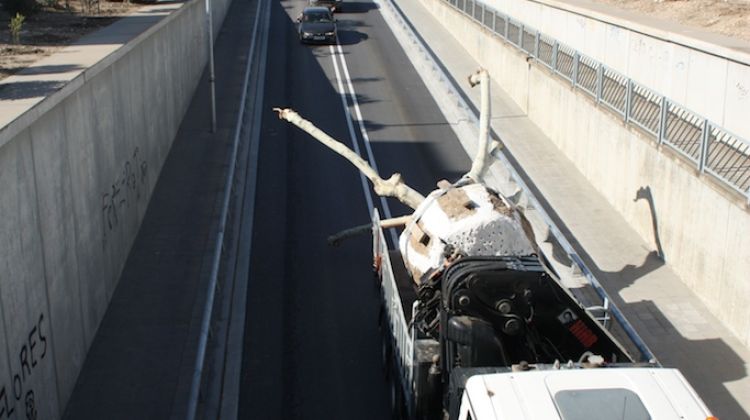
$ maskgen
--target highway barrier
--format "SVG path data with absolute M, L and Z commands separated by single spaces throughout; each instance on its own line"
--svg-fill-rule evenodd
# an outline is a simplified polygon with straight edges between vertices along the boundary
M 41 97 L 33 86 L 47 86 L 38 80 L 18 81 L 21 76 L 4 80 L 2 94 L 10 91 L 21 98 L 0 97 L 4 119 L 11 120 L 0 129 L 0 325 L 0 419 L 60 419 L 72 393 L 84 360 L 113 294 L 143 218 L 163 164 L 203 72 L 207 57 L 204 0 L 194 0 L 181 4 L 158 4 L 126 17 L 53 56 L 61 60 L 85 49 L 84 61 L 91 65 L 47 67 L 73 70 L 59 73 L 70 77 L 57 85 L 51 94 Z M 214 28 L 218 31 L 230 0 L 214 0 Z M 45 71 L 32 77 L 58 76 Z M 18 113 L 11 119 L 6 108 Z

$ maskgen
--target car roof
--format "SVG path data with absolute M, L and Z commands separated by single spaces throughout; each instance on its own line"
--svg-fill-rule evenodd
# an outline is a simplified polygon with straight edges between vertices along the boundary
M 306 7 L 303 9 L 303 13 L 314 12 L 323 12 L 330 13 L 330 9 L 326 7 L 317 6 L 314 6 L 310 7 Z

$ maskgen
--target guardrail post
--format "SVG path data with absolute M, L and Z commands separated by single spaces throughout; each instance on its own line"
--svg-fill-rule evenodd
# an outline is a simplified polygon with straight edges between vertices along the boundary
M 597 103 L 601 102 L 602 97 L 603 83 L 603 66 L 600 62 L 597 68 L 596 95 Z
M 666 135 L 667 125 L 668 121 L 667 120 L 667 114 L 669 106 L 669 102 L 666 96 L 662 96 L 660 111 L 659 129 L 658 136 L 658 144 L 661 145 L 665 139 Z
M 553 42 L 552 61 L 551 59 L 552 68 L 554 73 L 558 73 L 557 66 L 559 43 L 555 40 Z
M 508 38 L 509 20 L 508 16 L 506 15 L 504 15 L 504 26 L 503 37 L 507 42 Z
M 579 52 L 575 51 L 573 57 L 573 73 L 571 79 L 574 86 L 578 85 L 577 84 L 578 74 L 578 70 L 580 58 Z
M 630 118 L 632 102 L 632 98 L 633 84 L 632 80 L 628 78 L 626 84 L 625 112 L 624 115 L 625 124 L 630 122 Z
M 709 136 L 711 126 L 708 119 L 704 119 L 704 122 L 702 132 L 701 151 L 699 163 L 699 170 L 701 174 L 704 173 L 707 156 Z

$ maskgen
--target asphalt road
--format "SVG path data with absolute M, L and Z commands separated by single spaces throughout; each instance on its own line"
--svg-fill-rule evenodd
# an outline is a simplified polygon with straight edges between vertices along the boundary
M 345 2 L 341 13 L 337 13 L 341 50 L 327 46 L 304 46 L 298 42 L 294 20 L 305 4 L 302 0 L 273 2 L 258 174 L 255 221 L 248 294 L 239 417 L 258 419 L 383 419 L 389 417 L 389 397 L 381 366 L 379 335 L 377 326 L 378 296 L 372 281 L 370 236 L 351 239 L 337 248 L 326 245 L 327 235 L 370 221 L 367 195 L 383 215 L 383 203 L 364 187 L 358 172 L 351 165 L 296 128 L 279 120 L 270 109 L 276 106 L 291 107 L 336 138 L 352 147 L 352 134 L 365 160 L 368 156 L 363 131 L 369 136 L 372 154 L 383 178 L 398 170 L 411 186 L 425 194 L 432 190 L 439 179 L 456 180 L 471 164 L 445 120 L 375 7 L 371 2 Z M 390 199 L 387 204 L 394 217 L 407 213 L 406 207 Z M 339 94 L 346 89 L 346 101 L 351 120 Z M 362 113 L 360 120 L 352 97 Z M 348 91 L 348 80 L 355 94 Z

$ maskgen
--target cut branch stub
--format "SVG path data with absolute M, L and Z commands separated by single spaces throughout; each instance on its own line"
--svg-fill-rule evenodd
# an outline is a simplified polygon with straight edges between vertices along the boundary
M 393 197 L 413 209 L 417 208 L 424 198 L 421 194 L 413 189 L 403 182 L 400 174 L 396 173 L 386 180 L 382 179 L 376 171 L 363 159 L 357 154 L 342 143 L 336 140 L 318 128 L 309 121 L 304 119 L 296 112 L 289 108 L 274 108 L 274 111 L 278 113 L 280 119 L 285 120 L 298 127 L 326 146 L 346 159 L 364 174 L 372 183 L 375 191 L 378 195 Z

